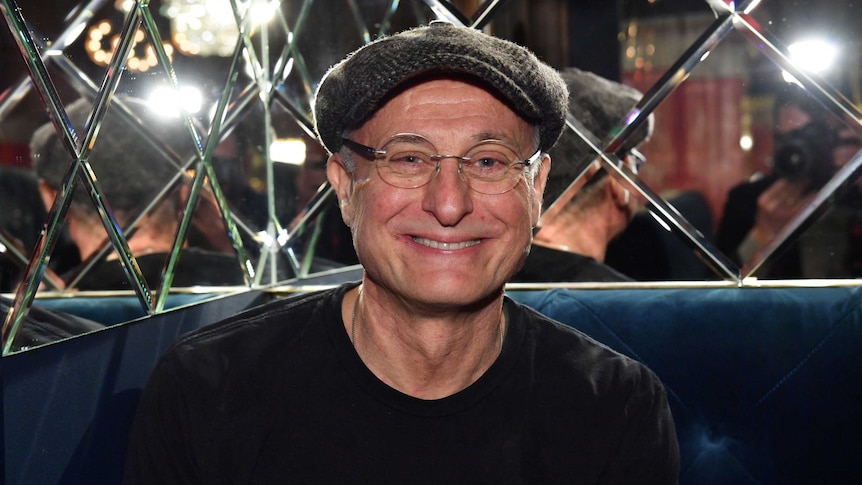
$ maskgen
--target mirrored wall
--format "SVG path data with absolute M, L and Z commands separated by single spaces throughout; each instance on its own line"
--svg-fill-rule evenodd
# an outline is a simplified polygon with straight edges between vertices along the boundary
M 327 154 L 315 140 L 310 113 L 316 86 L 327 69 L 350 51 L 382 35 L 440 19 L 471 26 L 528 46 L 554 67 L 576 66 L 621 81 L 645 94 L 631 112 L 605 133 L 591 133 L 574 118 L 567 129 L 592 146 L 602 167 L 624 186 L 637 204 L 627 228 L 610 242 L 604 262 L 638 282 L 716 282 L 742 286 L 789 279 L 801 284 L 852 283 L 862 274 L 862 120 L 862 58 L 858 57 L 862 18 L 857 6 L 847 0 L 746 2 L 654 0 L 611 2 L 533 1 L 169 0 L 142 2 L 118 0 L 1 0 L 4 67 L 0 81 L 0 286 L 2 294 L 4 353 L 247 288 L 294 285 L 316 275 L 355 274 L 358 261 L 323 174 Z M 70 311 L 69 299 L 89 308 L 120 304 L 134 309 L 128 314 L 108 308 L 101 317 L 31 341 L 15 338 L 36 314 Z M 627 162 L 626 140 L 652 117 L 654 133 L 640 148 L 647 161 L 635 172 Z M 787 104 L 806 107 L 802 120 L 785 110 Z M 551 203 L 544 221 L 557 217 L 560 205 Z M 574 175 L 567 199 L 582 185 Z

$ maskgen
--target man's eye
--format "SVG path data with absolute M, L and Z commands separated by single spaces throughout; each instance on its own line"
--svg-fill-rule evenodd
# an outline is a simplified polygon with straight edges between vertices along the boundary
M 423 162 L 426 157 L 416 153 L 399 153 L 401 154 L 396 154 L 391 157 L 390 162 L 398 164 L 419 164 Z
M 503 170 L 507 168 L 509 164 L 507 160 L 504 157 L 483 155 L 473 159 L 471 163 L 474 169 L 485 171 L 494 171 Z

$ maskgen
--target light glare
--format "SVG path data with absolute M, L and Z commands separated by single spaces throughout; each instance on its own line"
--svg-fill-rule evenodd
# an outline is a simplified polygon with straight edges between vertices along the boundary
M 149 102 L 152 110 L 161 116 L 170 117 L 179 117 L 182 113 L 181 109 L 187 113 L 192 114 L 198 113 L 201 110 L 203 102 L 201 93 L 197 88 L 185 86 L 177 91 L 171 88 L 158 88 L 150 95 Z
M 830 69 L 834 62 L 838 54 L 838 50 L 836 46 L 823 40 L 815 39 L 811 39 L 793 43 L 788 48 L 791 60 L 799 67 L 807 71 L 815 73 L 822 73 Z
M 270 155 L 273 162 L 279 162 L 300 165 L 304 162 L 306 149 L 305 143 L 299 138 L 274 139 L 270 146 Z
M 279 3 L 275 2 L 261 2 L 253 5 L 250 10 L 249 14 L 253 25 L 260 25 L 268 23 L 274 16 Z

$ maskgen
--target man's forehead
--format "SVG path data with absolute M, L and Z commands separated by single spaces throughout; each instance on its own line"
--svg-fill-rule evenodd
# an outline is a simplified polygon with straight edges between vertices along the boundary
M 536 132 L 535 125 L 522 117 L 504 102 L 491 90 L 477 84 L 450 78 L 435 78 L 407 87 L 391 97 L 364 122 L 352 132 L 372 135 L 380 142 L 402 134 L 415 134 L 434 142 L 430 133 L 422 132 L 421 129 L 436 125 L 438 131 L 450 131 L 462 138 L 467 138 L 476 143 L 488 140 L 498 140 L 517 145 L 532 141 Z
M 472 76 L 466 76 L 454 74 L 436 74 L 429 76 L 422 76 L 405 83 L 392 91 L 381 101 L 380 105 L 374 112 L 378 111 L 391 104 L 406 104 L 410 105 L 437 104 L 468 101 L 472 100 L 491 103 L 505 108 L 515 116 L 520 116 L 514 108 L 492 87 Z

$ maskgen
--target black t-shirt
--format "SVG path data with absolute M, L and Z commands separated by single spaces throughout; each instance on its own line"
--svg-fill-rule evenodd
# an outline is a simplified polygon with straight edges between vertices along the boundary
M 523 267 L 512 279 L 513 282 L 629 282 L 633 280 L 612 268 L 599 262 L 593 258 L 573 253 L 558 250 L 534 244 L 531 249 Z
M 368 370 L 354 350 L 341 320 L 340 301 L 353 284 L 264 306 L 205 328 L 179 341 L 161 360 L 142 395 L 127 457 L 125 484 L 183 483 L 218 484 L 321 483 L 429 484 L 610 483 L 667 484 L 677 482 L 679 459 L 676 438 L 663 387 L 653 373 L 640 364 L 601 345 L 574 330 L 551 321 L 507 298 L 508 327 L 501 356 L 472 386 L 439 400 L 419 400 L 387 386 Z

